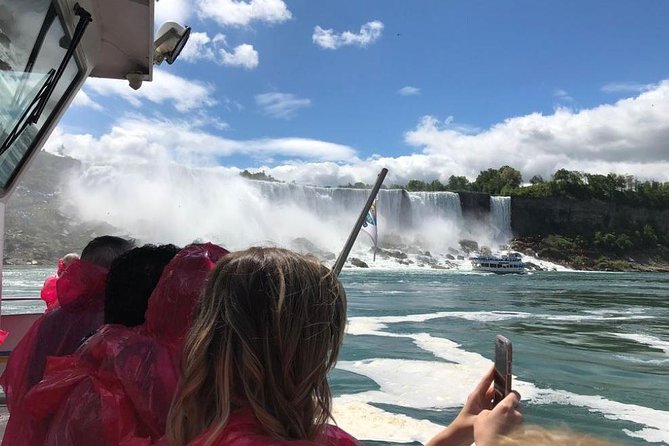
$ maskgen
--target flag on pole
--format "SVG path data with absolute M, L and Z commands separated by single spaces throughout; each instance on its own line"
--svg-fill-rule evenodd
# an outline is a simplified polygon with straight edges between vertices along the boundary
M 376 203 L 376 199 L 372 204 L 370 209 L 367 214 L 365 221 L 363 222 L 362 229 L 371 237 L 374 247 L 374 252 L 373 256 L 374 262 L 378 245 L 378 235 Z

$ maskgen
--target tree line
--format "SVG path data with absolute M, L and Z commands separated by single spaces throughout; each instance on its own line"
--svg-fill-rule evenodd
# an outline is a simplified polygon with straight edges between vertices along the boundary
M 394 189 L 404 189 L 408 191 L 423 191 L 478 192 L 499 195 L 538 198 L 550 198 L 554 197 L 580 199 L 595 199 L 644 207 L 669 208 L 669 182 L 661 182 L 653 180 L 641 181 L 634 176 L 610 173 L 606 175 L 559 169 L 547 181 L 539 175 L 532 176 L 528 184 L 524 184 L 521 172 L 510 166 L 503 166 L 498 169 L 491 168 L 481 171 L 473 183 L 464 176 L 451 175 L 445 184 L 439 180 L 425 181 L 412 179 L 405 185 L 394 184 L 383 188 Z M 269 181 L 279 181 L 262 171 L 253 173 L 245 170 L 239 174 L 246 179 Z M 371 185 L 361 182 L 357 182 L 338 187 L 359 188 L 371 188 Z
M 548 198 L 555 197 L 581 199 L 597 199 L 631 205 L 669 208 L 669 182 L 661 182 L 653 180 L 641 181 L 631 175 L 622 175 L 611 173 L 605 175 L 559 169 L 547 181 L 538 175 L 533 176 L 528 184 L 524 184 L 521 172 L 511 166 L 503 166 L 498 169 L 491 168 L 480 172 L 475 181 L 471 182 L 464 176 L 451 175 L 445 184 L 437 180 L 429 181 L 411 180 L 404 186 L 395 185 L 390 188 L 397 187 L 412 191 L 482 192 L 487 194 L 537 198 Z

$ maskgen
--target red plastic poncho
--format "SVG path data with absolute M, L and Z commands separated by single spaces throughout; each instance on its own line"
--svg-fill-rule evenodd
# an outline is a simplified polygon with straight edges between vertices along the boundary
M 223 431 L 213 444 L 213 446 L 363 446 L 359 441 L 338 427 L 331 425 L 326 425 L 323 437 L 320 441 L 294 440 L 281 440 L 273 438 L 266 433 L 254 415 L 251 409 L 241 409 L 232 413 Z M 205 433 L 189 443 L 189 446 L 203 446 L 208 437 Z
M 7 426 L 7 431 L 11 430 L 12 419 L 17 418 L 23 398 L 30 388 L 42 379 L 47 356 L 60 356 L 72 354 L 82 342 L 83 338 L 101 326 L 103 321 L 104 295 L 106 269 L 85 261 L 77 260 L 70 265 L 57 282 L 57 290 L 60 307 L 48 311 L 35 322 L 11 353 L 5 370 L 0 379 L 0 383 L 3 387 L 7 398 L 7 404 L 11 414 L 10 421 Z
M 58 304 L 57 287 L 57 282 L 59 278 L 63 274 L 67 267 L 63 259 L 58 259 L 58 265 L 57 272 L 46 279 L 40 292 L 40 298 L 45 302 L 47 306 L 47 310 L 55 308 Z
M 32 437 L 15 445 L 74 445 L 91 444 L 137 446 L 149 445 L 164 435 L 166 418 L 180 375 L 180 357 L 186 333 L 191 324 L 193 310 L 206 278 L 218 259 L 228 252 L 213 244 L 188 246 L 180 251 L 164 270 L 160 280 L 149 300 L 145 324 L 131 329 L 114 324 L 105 326 L 89 339 L 76 354 L 69 357 L 50 359 L 44 380 L 27 395 L 26 402 L 31 418 Z

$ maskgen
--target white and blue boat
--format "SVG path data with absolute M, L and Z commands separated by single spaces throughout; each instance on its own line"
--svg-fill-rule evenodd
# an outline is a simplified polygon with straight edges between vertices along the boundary
M 525 272 L 525 266 L 519 253 L 508 253 L 510 254 L 499 256 L 478 256 L 470 258 L 472 265 L 474 271 L 489 272 L 500 274 L 517 273 L 521 273 Z

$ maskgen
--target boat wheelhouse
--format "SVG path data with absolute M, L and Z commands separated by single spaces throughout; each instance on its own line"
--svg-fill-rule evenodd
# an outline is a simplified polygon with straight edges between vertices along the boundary
M 472 263 L 473 271 L 490 272 L 499 274 L 516 273 L 523 273 L 525 270 L 525 266 L 519 253 L 508 253 L 510 254 L 499 256 L 480 256 L 469 258 Z
M 5 207 L 19 181 L 30 165 L 88 77 L 126 80 L 129 84 L 128 88 L 139 89 L 144 81 L 153 81 L 153 65 L 166 60 L 171 64 L 182 49 L 190 33 L 190 29 L 169 21 L 154 35 L 154 0 L 13 0 L 0 3 L 0 258 L 2 258 L 5 234 Z M 0 328 L 9 334 L 0 348 L 0 373 L 2 372 L 10 352 L 40 314 L 13 314 L 2 311 L 2 297 L 0 292 Z

